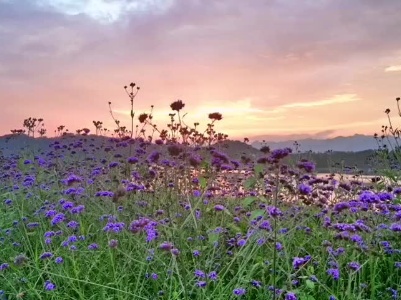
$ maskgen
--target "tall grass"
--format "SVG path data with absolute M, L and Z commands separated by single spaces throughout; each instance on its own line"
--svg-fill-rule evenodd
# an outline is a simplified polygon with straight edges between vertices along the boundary
M 323 179 L 314 174 L 314 163 L 303 159 L 287 164 L 283 162 L 292 149 L 271 150 L 265 146 L 256 162 L 242 156 L 242 161 L 234 160 L 216 148 L 228 136 L 215 132 L 214 124 L 223 118 L 219 113 L 211 113 L 205 130 L 199 130 L 199 124 L 188 126 L 181 111 L 186 104 L 179 100 L 172 103 L 171 123 L 163 131 L 152 123 L 151 113 L 139 116 L 139 129 L 134 137 L 132 122 L 130 132 L 117 121 L 116 137 L 109 139 L 87 135 L 63 135 L 55 140 L 48 151 L 37 153 L 23 152 L 1 159 L 0 200 L 0 299 L 287 299 L 343 299 L 397 299 L 401 281 L 401 220 L 400 189 L 395 181 L 391 184 L 358 181 L 340 182 L 332 176 Z M 97 134 L 101 132 L 101 122 L 94 122 Z M 130 97 L 133 123 L 133 101 Z M 145 128 L 152 131 L 147 136 Z

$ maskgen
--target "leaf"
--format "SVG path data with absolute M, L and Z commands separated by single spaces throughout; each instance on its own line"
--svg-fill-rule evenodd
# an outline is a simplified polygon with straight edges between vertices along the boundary
M 251 221 L 252 220 L 260 216 L 263 216 L 265 214 L 265 210 L 261 209 L 256 210 L 252 211 L 251 215 L 250 219 L 251 217 Z
M 244 183 L 244 187 L 247 189 L 251 189 L 255 188 L 257 181 L 255 177 L 253 177 L 246 179 Z
M 200 185 L 202 189 L 206 188 L 207 184 L 207 180 L 203 177 L 200 177 L 199 180 Z
M 209 233 L 208 236 L 209 243 L 213 244 L 218 241 L 219 237 L 219 234 L 217 233 L 211 232 L 213 233 Z
M 315 287 L 315 283 L 312 281 L 308 279 L 307 281 L 306 279 L 306 285 L 308 288 L 313 290 Z
M 245 207 L 249 207 L 252 203 L 256 201 L 257 198 L 255 197 L 247 197 L 243 200 L 243 204 Z
M 263 172 L 264 170 L 264 165 L 262 164 L 259 164 L 255 165 L 254 169 L 254 173 L 258 175 L 258 174 Z

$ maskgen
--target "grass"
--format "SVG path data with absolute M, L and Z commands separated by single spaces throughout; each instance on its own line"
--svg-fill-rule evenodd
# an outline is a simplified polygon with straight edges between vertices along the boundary
M 157 142 L 159 149 L 149 152 L 152 142 L 140 134 L 134 137 L 119 127 L 115 132 L 119 137 L 101 145 L 94 145 L 90 135 L 60 136 L 48 151 L 37 153 L 22 152 L 2 159 L 0 164 L 0 299 L 277 299 L 330 300 L 397 299 L 401 284 L 401 189 L 394 183 L 352 181 L 343 184 L 331 176 L 321 179 L 314 172 L 314 164 L 302 159 L 290 165 L 282 162 L 291 152 L 287 149 L 271 151 L 265 146 L 257 163 L 245 159 L 242 163 L 230 160 L 225 154 L 208 146 L 223 136 L 214 132 L 214 123 L 223 117 L 215 112 L 203 136 L 204 145 L 199 145 L 200 131 L 185 132 L 184 118 L 181 114 L 177 123 L 172 119 L 171 134 L 157 129 L 149 121 L 148 126 L 166 137 Z M 222 170 L 248 170 L 250 175 L 231 175 Z M 184 104 L 176 102 L 172 109 L 182 110 Z M 101 132 L 100 122 L 96 122 L 96 133 Z

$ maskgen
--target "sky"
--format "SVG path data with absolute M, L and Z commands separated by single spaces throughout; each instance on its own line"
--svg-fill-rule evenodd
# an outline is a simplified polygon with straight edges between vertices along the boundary
M 30 117 L 43 118 L 50 137 L 58 126 L 64 125 L 72 132 L 86 126 L 94 131 L 93 120 L 100 120 L 109 129 L 115 128 L 107 106 L 110 100 L 115 117 L 128 127 L 130 104 L 123 87 L 133 81 L 141 88 L 133 104 L 137 115 L 148 111 L 154 104 L 154 119 L 160 129 L 169 120 L 170 104 L 179 99 L 185 102 L 186 123 L 199 122 L 202 129 L 208 122 L 208 113 L 221 112 L 224 118 L 216 124 L 216 130 L 226 133 L 233 139 L 296 136 L 323 138 L 380 132 L 381 126 L 387 124 L 385 109 L 390 108 L 396 125 L 397 121 L 395 98 L 401 96 L 401 0 L 392 0 L 146 0 L 0 0 L 0 135 L 7 134 L 13 129 L 20 129 L 24 119 Z

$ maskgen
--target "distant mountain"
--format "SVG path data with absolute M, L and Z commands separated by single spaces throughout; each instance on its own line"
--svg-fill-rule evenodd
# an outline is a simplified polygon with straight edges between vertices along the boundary
M 334 138 L 325 139 L 307 138 L 297 140 L 293 139 L 284 141 L 270 141 L 268 140 L 264 143 L 260 141 L 255 141 L 248 144 L 238 141 L 230 140 L 214 145 L 217 148 L 222 150 L 235 157 L 244 153 L 248 154 L 250 157 L 255 158 L 259 155 L 259 149 L 266 144 L 272 150 L 280 148 L 291 147 L 294 151 L 296 150 L 294 145 L 295 141 L 299 144 L 298 149 L 301 152 L 307 152 L 311 151 L 317 153 L 323 153 L 328 151 L 347 152 L 358 152 L 368 150 L 374 150 L 378 149 L 378 142 L 371 136 L 363 135 L 355 134 L 357 135 L 345 137 L 341 136 Z M 54 142 L 57 138 L 34 138 L 23 135 L 18 136 L 12 135 L 0 137 L 0 148 L 5 155 L 21 152 L 30 152 L 45 151 L 49 150 L 49 145 Z M 69 143 L 83 138 L 98 146 L 108 143 L 109 137 L 90 135 L 88 136 L 71 136 L 63 137 L 64 143 Z M 150 151 L 156 145 L 149 147 Z M 394 145 L 394 140 L 390 142 Z
M 294 139 L 283 141 L 275 142 L 277 141 L 266 140 L 266 144 L 260 141 L 255 141 L 251 143 L 252 146 L 259 149 L 265 144 L 269 146 L 272 150 L 280 148 L 289 147 L 294 149 L 294 145 L 295 141 L 299 144 L 299 150 L 302 152 L 306 152 L 310 151 L 315 152 L 325 152 L 330 150 L 334 151 L 349 152 L 357 152 L 367 150 L 373 150 L 378 149 L 378 143 L 372 136 L 356 134 L 356 135 L 346 137 L 342 136 L 326 139 L 322 139 L 308 138 L 296 140 Z M 394 138 L 391 142 L 394 146 L 395 143 Z

